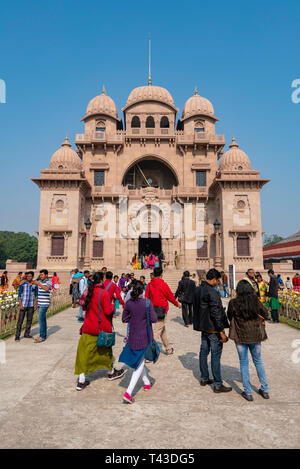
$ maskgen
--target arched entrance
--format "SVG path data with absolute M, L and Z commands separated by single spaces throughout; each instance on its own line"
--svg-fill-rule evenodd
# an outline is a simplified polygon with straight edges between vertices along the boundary
M 162 249 L 162 244 L 161 237 L 159 233 L 142 233 L 139 239 L 138 251 L 138 255 L 144 255 L 142 254 L 148 255 L 151 253 L 155 255 L 159 255 L 161 253 Z
M 122 183 L 123 186 L 128 186 L 129 189 L 138 189 L 150 187 L 164 189 L 171 189 L 179 184 L 178 183 L 176 176 L 167 164 L 157 159 L 149 157 L 145 157 L 131 166 L 127 171 L 124 176 Z

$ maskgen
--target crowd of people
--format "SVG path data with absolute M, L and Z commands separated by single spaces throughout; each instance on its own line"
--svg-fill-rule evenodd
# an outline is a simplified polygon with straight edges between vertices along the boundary
M 147 254 L 143 253 L 142 255 L 137 255 L 139 254 L 135 253 L 131 260 L 131 264 L 133 268 L 133 269 L 138 270 L 149 269 L 153 269 L 156 267 L 162 267 L 162 263 L 164 259 L 164 255 L 162 251 L 161 253 L 157 255 L 151 252 L 152 253 Z
M 88 271 L 81 273 L 79 283 L 84 282 L 78 296 L 81 310 L 79 320 L 83 322 L 80 332 L 81 336 L 78 344 L 75 368 L 75 373 L 78 377 L 76 389 L 81 390 L 90 384 L 87 375 L 101 368 L 108 370 L 108 380 L 121 379 L 125 373 L 124 368 L 114 368 L 113 347 L 115 343 L 115 333 L 113 323 L 120 305 L 123 306 L 122 321 L 127 324 L 126 343 L 119 357 L 119 362 L 124 363 L 133 370 L 129 385 L 123 396 L 124 402 L 134 403 L 134 390 L 139 379 L 142 378 L 145 392 L 151 389 L 152 385 L 147 374 L 146 363 L 151 361 L 155 363 L 159 354 L 157 342 L 161 341 L 166 355 L 174 355 L 174 349 L 169 342 L 167 334 L 167 316 L 170 303 L 181 309 L 184 327 L 193 325 L 193 329 L 202 333 L 199 360 L 201 386 L 212 385 L 214 393 L 229 393 L 233 388 L 224 385 L 221 372 L 221 359 L 223 346 L 230 338 L 235 342 L 237 351 L 244 390 L 241 396 L 248 401 L 253 401 L 249 370 L 249 350 L 252 357 L 261 386 L 258 393 L 265 399 L 270 399 L 266 375 L 261 357 L 261 343 L 267 339 L 266 328 L 266 321 L 278 322 L 278 294 L 280 283 L 273 270 L 268 271 L 269 281 L 265 282 L 259 272 L 249 269 L 243 279 L 237 285 L 235 298 L 230 299 L 226 313 L 220 294 L 220 283 L 225 297 L 229 296 L 227 275 L 215 269 L 210 269 L 204 278 L 200 279 L 200 285 L 191 276 L 189 271 L 185 271 L 174 295 L 168 285 L 163 279 L 163 270 L 156 266 L 151 273 L 150 282 L 146 284 L 144 275 L 137 280 L 134 273 L 127 274 L 123 273 L 120 278 L 103 266 L 102 270 L 91 275 Z M 212 379 L 209 375 L 208 355 L 211 354 Z M 71 285 L 77 285 L 74 279 L 79 272 L 73 271 Z M 268 307 L 272 312 L 269 320 Z M 224 332 L 228 327 L 229 333 Z
M 229 297 L 228 278 L 226 274 L 215 269 L 211 269 L 197 281 L 195 275 L 185 270 L 174 295 L 163 277 L 163 269 L 158 265 L 150 272 L 150 281 L 148 285 L 143 274 L 137 280 L 134 273 L 122 273 L 120 277 L 104 267 L 96 272 L 73 270 L 70 276 L 70 292 L 73 308 L 79 306 L 78 322 L 82 323 L 76 357 L 75 372 L 78 376 L 76 388 L 79 392 L 89 385 L 88 375 L 99 369 L 108 369 L 108 380 L 114 380 L 122 378 L 126 372 L 124 368 L 117 369 L 114 365 L 113 347 L 115 342 L 114 320 L 122 307 L 122 322 L 128 325 L 124 347 L 119 357 L 119 362 L 123 363 L 133 370 L 129 385 L 123 396 L 124 402 L 134 403 L 133 393 L 139 378 L 142 378 L 145 392 L 150 390 L 153 384 L 147 375 L 146 362 L 156 362 L 160 353 L 158 341 L 162 343 L 166 356 L 174 354 L 174 349 L 169 342 L 167 334 L 167 317 L 170 303 L 182 310 L 182 317 L 185 328 L 192 325 L 193 329 L 202 333 L 199 360 L 201 386 L 211 385 L 215 393 L 231 392 L 232 388 L 223 384 L 221 369 L 221 358 L 224 344 L 231 338 L 235 343 L 239 360 L 244 390 L 242 395 L 248 402 L 253 400 L 249 371 L 249 350 L 252 357 L 261 385 L 259 393 L 264 399 L 269 399 L 268 384 L 261 356 L 261 343 L 267 339 L 266 328 L 266 321 L 279 322 L 279 308 L 278 293 L 282 288 L 293 289 L 298 286 L 294 281 L 284 285 L 279 275 L 275 275 L 273 269 L 268 271 L 268 282 L 264 280 L 261 274 L 249 268 L 244 277 L 236 286 L 236 297 L 230 299 L 226 313 L 221 297 Z M 33 272 L 19 273 L 14 282 L 14 286 L 18 292 L 20 310 L 16 330 L 15 340 L 19 342 L 23 323 L 26 316 L 25 338 L 31 338 L 31 327 L 34 311 L 38 309 L 39 315 L 40 334 L 35 343 L 44 342 L 47 338 L 46 314 L 50 303 L 50 293 L 58 290 L 61 281 L 55 272 L 49 281 L 47 269 L 42 269 L 35 281 Z M 210 353 L 212 378 L 209 374 L 208 361 Z M 272 312 L 269 320 L 268 308 Z M 225 329 L 230 329 L 227 335 Z

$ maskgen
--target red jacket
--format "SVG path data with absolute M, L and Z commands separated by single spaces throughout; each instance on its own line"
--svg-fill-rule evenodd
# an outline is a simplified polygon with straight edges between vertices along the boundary
M 100 303 L 100 321 L 101 319 L 100 330 L 111 334 L 112 328 L 111 317 L 114 308 L 111 302 L 110 296 L 108 292 L 103 289 L 103 285 L 98 285 L 100 286 L 95 286 L 93 292 L 91 300 L 89 304 L 89 308 L 86 312 L 85 319 L 82 328 L 82 332 L 88 334 L 96 336 L 100 335 L 99 334 L 99 294 L 102 289 Z
M 153 278 L 146 288 L 145 295 L 146 298 L 150 298 L 149 293 L 149 289 L 150 287 L 151 299 L 153 305 L 165 308 L 167 314 L 169 307 L 169 301 L 176 306 L 180 306 L 179 305 L 174 296 L 167 283 L 161 278 Z
M 120 289 L 117 284 L 116 284 L 110 280 L 105 280 L 104 285 L 105 290 L 109 284 L 112 283 L 109 289 L 107 290 L 110 296 L 111 300 L 111 301 L 115 298 L 117 298 L 119 300 L 123 307 L 124 307 L 124 303 L 125 304 L 120 294 Z

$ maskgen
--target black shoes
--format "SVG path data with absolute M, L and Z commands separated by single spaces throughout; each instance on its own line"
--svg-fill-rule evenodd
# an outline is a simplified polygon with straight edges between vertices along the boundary
M 200 385 L 203 386 L 209 385 L 213 384 L 214 381 L 211 379 L 207 379 L 209 380 L 200 380 Z
M 19 337 L 15 337 L 15 341 L 19 342 L 20 340 L 20 338 Z
M 250 402 L 251 401 L 252 403 L 253 399 L 253 396 L 251 395 L 249 395 L 244 392 L 242 392 L 241 395 L 243 398 Z
M 269 394 L 261 389 L 259 389 L 258 393 L 265 399 L 270 399 L 270 398 Z
M 29 335 L 24 335 L 24 338 L 33 339 L 33 336 Z
M 80 391 L 82 390 L 90 384 L 90 381 L 86 380 L 85 381 L 84 383 L 79 383 L 81 382 L 77 381 L 76 390 Z
M 231 387 L 227 387 L 223 385 L 217 387 L 215 386 L 214 385 L 213 391 L 216 393 L 224 393 L 232 391 L 232 388 Z
M 125 371 L 124 369 L 116 370 L 114 368 L 114 372 L 110 374 L 107 375 L 109 381 L 110 380 L 114 380 L 119 379 L 123 377 L 125 373 Z

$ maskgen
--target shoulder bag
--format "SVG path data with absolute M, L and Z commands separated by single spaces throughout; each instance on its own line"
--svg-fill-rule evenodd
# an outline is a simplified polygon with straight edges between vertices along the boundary
M 149 310 L 150 300 L 146 298 L 146 311 L 147 323 L 147 327 L 148 345 L 145 354 L 145 359 L 154 363 L 158 360 L 160 353 L 160 349 L 157 343 L 154 339 L 151 341 L 150 319 Z
M 107 348 L 111 347 L 115 345 L 115 334 L 114 329 L 112 324 L 113 331 L 112 333 L 108 333 L 100 330 L 101 320 L 101 306 L 100 304 L 101 294 L 103 290 L 101 290 L 99 294 L 99 333 L 97 341 L 97 346 L 100 347 L 107 347 Z

